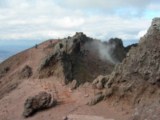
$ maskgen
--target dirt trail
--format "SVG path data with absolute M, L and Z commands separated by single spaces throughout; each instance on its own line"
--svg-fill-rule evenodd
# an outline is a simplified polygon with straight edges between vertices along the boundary
M 70 120 L 115 120 L 113 119 L 106 119 L 102 117 L 97 116 L 85 115 L 69 115 L 68 118 Z

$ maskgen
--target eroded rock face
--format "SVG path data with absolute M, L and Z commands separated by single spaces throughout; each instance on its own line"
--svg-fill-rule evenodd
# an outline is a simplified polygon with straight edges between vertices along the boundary
M 121 65 L 116 66 L 114 73 L 117 73 L 115 74 L 112 73 L 112 77 L 111 82 L 112 80 L 112 86 L 116 85 L 116 83 L 123 84 L 125 88 L 126 87 L 128 87 L 124 84 L 130 83 L 132 88 L 134 92 L 139 92 L 134 89 L 133 88 L 135 87 L 138 89 L 146 86 L 145 85 L 149 86 L 148 87 L 146 91 L 151 87 L 152 87 L 157 90 L 158 90 L 157 87 L 159 87 L 160 65 L 160 28 L 159 30 L 160 24 L 160 18 L 154 18 L 152 24 L 147 33 L 143 38 L 140 39 L 144 40 L 136 47 L 131 49 L 129 53 L 128 52 L 129 56 L 126 58 L 124 60 Z M 143 83 L 143 86 L 139 86 L 142 85 Z
M 114 97 L 115 101 L 118 100 L 118 102 L 126 102 L 124 101 L 126 100 L 122 98 L 127 98 L 127 102 L 132 105 L 139 108 L 137 111 L 142 114 L 140 114 L 133 119 L 139 120 L 150 119 L 148 120 L 154 119 L 158 119 L 159 114 L 153 109 L 158 109 L 159 111 L 159 107 L 155 107 L 154 103 L 156 103 L 156 106 L 160 106 L 159 97 L 160 99 L 160 88 L 159 90 L 160 84 L 160 28 L 160 18 L 155 18 L 152 23 L 151 26 L 148 31 L 147 34 L 142 37 L 140 42 L 138 46 L 134 47 L 133 46 L 127 55 L 127 56 L 123 61 L 122 63 L 116 66 L 114 70 L 109 77 L 108 81 L 105 83 L 105 87 L 104 96 L 113 97 Z M 155 112 L 155 116 L 153 116 L 153 111 Z M 143 110 L 143 106 L 145 106 L 144 108 Z M 149 111 L 146 109 L 150 109 Z
M 50 93 L 44 92 L 40 92 L 39 94 L 32 97 L 27 98 L 26 102 L 25 100 L 24 109 L 23 116 L 26 117 L 32 116 L 34 114 L 39 111 L 49 108 L 54 107 L 57 103 L 57 101 L 53 96 L 52 97 Z

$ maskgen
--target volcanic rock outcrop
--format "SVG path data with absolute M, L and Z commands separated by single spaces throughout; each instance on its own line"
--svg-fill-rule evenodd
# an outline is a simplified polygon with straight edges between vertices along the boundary
M 134 47 L 133 46 L 127 55 L 127 56 L 123 61 L 123 62 L 115 67 L 113 73 L 112 71 L 111 75 L 102 77 L 104 82 L 104 97 L 110 98 L 114 98 L 114 101 L 119 102 L 128 103 L 134 106 L 135 107 L 135 111 L 133 115 L 133 119 L 136 120 L 142 120 L 146 119 L 151 120 L 159 120 L 160 100 L 160 88 L 159 90 L 160 84 L 160 18 L 154 18 L 151 26 L 144 37 L 142 37 L 138 46 Z M 109 97 L 107 93 L 111 93 L 109 95 Z
M 81 33 L 76 33 L 73 37 L 69 37 L 62 40 L 55 45 L 51 54 L 45 57 L 40 66 L 39 71 L 39 77 L 41 78 L 48 77 L 54 75 L 55 75 L 64 80 L 65 85 L 73 80 L 76 80 L 78 85 L 85 82 L 90 82 L 100 74 L 104 75 L 109 74 L 111 73 L 115 65 L 116 64 L 122 61 L 126 55 L 126 52 L 121 39 L 116 38 L 114 39 L 110 39 L 109 42 L 103 42 L 88 37 L 84 34 L 80 32 Z

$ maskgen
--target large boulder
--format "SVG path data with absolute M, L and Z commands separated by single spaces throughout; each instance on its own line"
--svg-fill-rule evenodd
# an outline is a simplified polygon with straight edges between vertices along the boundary
M 24 110 L 23 115 L 24 117 L 28 117 L 32 115 L 38 111 L 53 107 L 54 106 L 57 104 L 57 100 L 49 93 L 45 92 L 40 92 L 39 94 L 28 98 L 27 99 L 25 102 L 24 106 Z

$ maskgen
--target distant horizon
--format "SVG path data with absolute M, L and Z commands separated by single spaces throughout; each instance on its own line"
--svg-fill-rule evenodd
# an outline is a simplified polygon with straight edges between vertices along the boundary
M 7 43 L 4 39 L 4 43 L 2 39 L 0 42 L 0 43 L 0 63 L 7 59 L 8 58 L 18 53 L 23 51 L 24 50 L 28 49 L 32 47 L 34 47 L 34 45 L 39 44 L 45 41 L 47 40 L 36 40 L 38 41 L 34 40 L 14 40 L 14 43 L 13 40 L 6 40 L 8 41 Z M 138 43 L 139 40 L 122 40 L 123 42 L 123 44 L 125 47 L 131 44 Z

